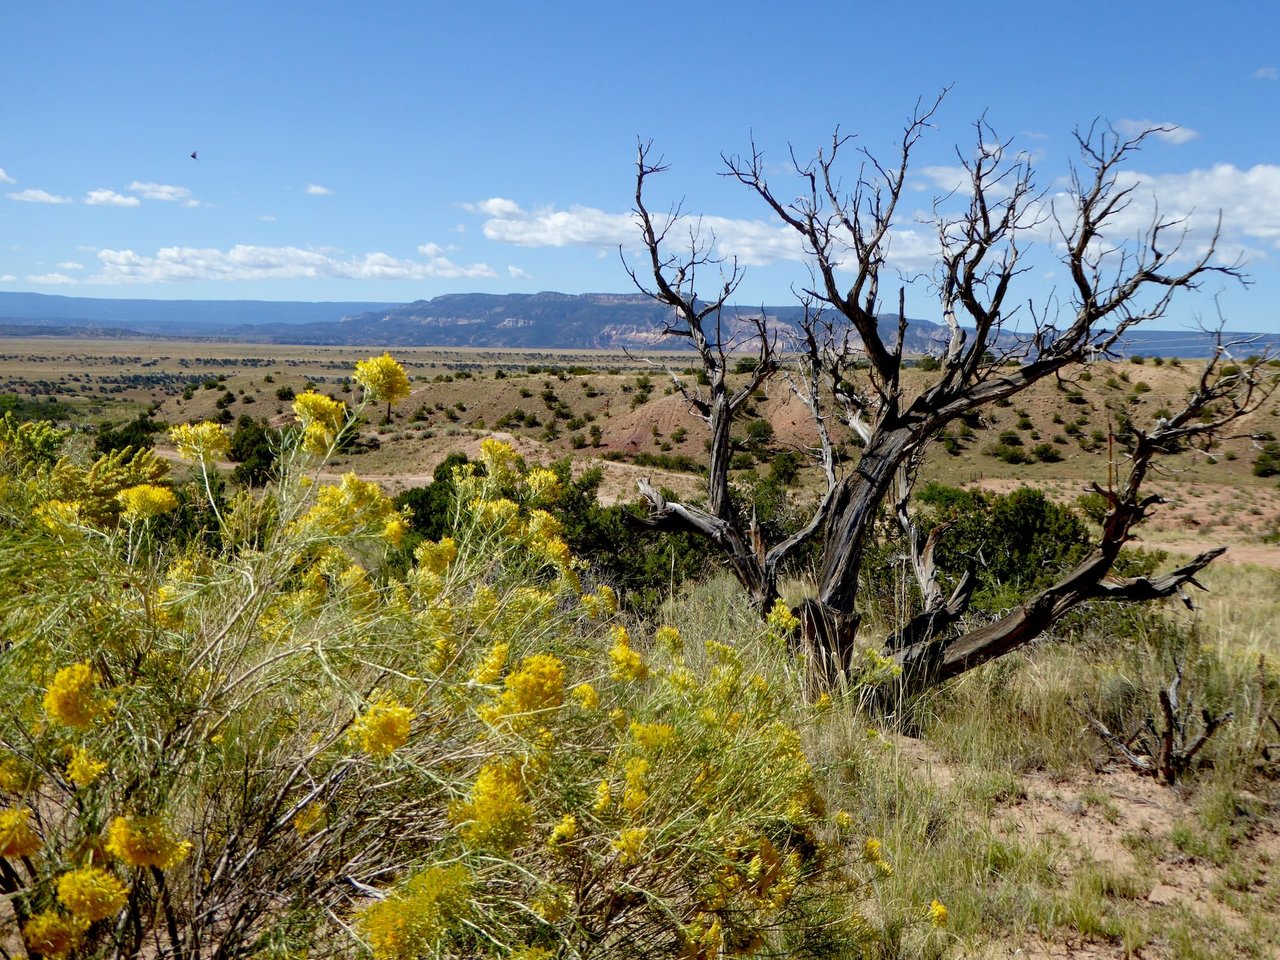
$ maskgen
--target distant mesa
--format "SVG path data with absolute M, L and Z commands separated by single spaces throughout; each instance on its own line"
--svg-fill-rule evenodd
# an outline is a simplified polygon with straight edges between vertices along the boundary
M 0 292 L 0 336 L 44 336 L 210 338 L 282 344 L 420 346 L 562 350 L 583 349 L 689 349 L 688 340 L 662 335 L 672 311 L 641 294 L 567 294 L 552 292 L 529 294 L 450 294 L 410 303 L 219 300 L 121 300 Z M 1212 338 L 1197 330 L 1144 330 L 1129 336 L 1124 353 L 1192 358 L 1206 356 L 1212 349 Z M 797 330 L 803 314 L 800 306 L 762 307 L 731 308 L 726 315 L 729 334 L 749 334 L 761 310 L 780 333 Z M 939 353 L 947 340 L 945 326 L 918 319 L 910 321 L 905 347 L 908 354 Z M 1247 348 L 1251 353 L 1280 348 L 1280 335 L 1269 334 Z M 890 343 L 896 336 L 897 316 L 880 317 Z

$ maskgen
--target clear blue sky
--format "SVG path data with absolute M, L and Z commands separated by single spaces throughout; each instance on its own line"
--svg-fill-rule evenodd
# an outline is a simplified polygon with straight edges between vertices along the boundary
M 636 137 L 650 138 L 674 169 L 652 185 L 656 208 L 678 200 L 713 223 L 725 251 L 748 265 L 742 301 L 780 303 L 808 274 L 760 203 L 721 176 L 720 153 L 744 150 L 752 133 L 780 172 L 790 143 L 804 157 L 828 141 L 836 124 L 874 151 L 887 151 L 916 100 L 953 85 L 919 154 L 902 226 L 926 236 L 910 219 L 949 178 L 957 143 L 970 150 L 977 115 L 1036 158 L 1039 184 L 1053 193 L 1073 155 L 1072 130 L 1100 117 L 1125 130 L 1142 123 L 1177 124 L 1178 130 L 1151 141 L 1127 168 L 1171 212 L 1196 212 L 1190 246 L 1221 208 L 1226 249 L 1246 256 L 1252 289 L 1225 288 L 1220 301 L 1236 329 L 1280 330 L 1280 3 L 1122 2 L 812 4 L 793 7 L 767 2 L 527 3 L 10 3 L 5 10 L 0 76 L 0 288 L 82 296 L 406 301 L 450 292 L 627 291 L 617 245 L 634 246 L 631 210 Z M 1164 327 L 1214 316 L 1213 280 L 1203 295 L 1178 301 Z M 1046 255 L 1026 279 L 1022 298 L 1043 298 L 1065 279 Z M 897 247 L 905 269 L 928 269 L 927 252 L 908 235 Z M 909 313 L 933 315 L 926 283 L 910 292 Z

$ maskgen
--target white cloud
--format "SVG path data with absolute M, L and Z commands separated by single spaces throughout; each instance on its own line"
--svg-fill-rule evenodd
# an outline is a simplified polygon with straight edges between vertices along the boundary
M 88 192 L 84 202 L 89 205 L 104 205 L 126 207 L 134 207 L 139 206 L 141 201 L 135 196 L 126 196 L 107 189 L 95 189 Z
M 594 208 L 575 205 L 565 210 L 546 208 L 527 213 L 512 201 L 497 198 L 466 206 L 472 212 L 503 210 L 505 215 L 490 215 L 483 225 L 483 233 L 489 239 L 529 248 L 580 246 L 594 249 L 603 256 L 619 248 L 638 249 L 642 241 L 635 213 L 610 213 Z M 688 245 L 692 231 L 704 245 L 714 239 L 715 255 L 736 259 L 741 266 L 763 266 L 783 261 L 802 261 L 804 256 L 801 238 L 790 227 L 753 220 L 734 219 L 709 215 L 687 218 L 672 227 L 667 238 L 668 248 L 674 251 L 682 244 Z M 905 229 L 897 234 L 893 258 L 904 269 L 914 269 L 936 250 L 936 241 L 930 232 Z
M 374 279 L 419 280 L 430 278 L 484 278 L 497 276 L 492 267 L 482 263 L 461 265 L 439 256 L 431 257 L 425 262 L 396 258 L 380 252 L 344 257 L 331 251 L 309 250 L 296 247 L 268 247 L 237 244 L 226 251 L 213 248 L 171 247 L 159 249 L 153 256 L 141 255 L 132 250 L 101 249 L 97 254 L 102 268 L 92 281 L 106 283 L 152 283 L 191 280 L 332 279 Z
M 312 183 L 308 183 L 305 191 L 308 195 L 319 196 L 325 196 L 334 194 L 332 190 L 323 186 Z
M 1115 122 L 1116 130 L 1127 136 L 1136 136 L 1148 131 L 1157 138 L 1165 142 L 1176 145 L 1184 144 L 1198 137 L 1198 131 L 1167 121 L 1158 122 L 1146 119 L 1121 119 Z
M 28 189 L 7 194 L 10 199 L 25 202 L 53 204 L 67 204 L 73 202 L 69 197 L 54 195 L 40 189 Z
M 1165 250 L 1185 230 L 1181 245 L 1184 255 L 1197 255 L 1205 250 L 1221 215 L 1221 235 L 1218 246 L 1220 258 L 1230 261 L 1238 256 L 1253 260 L 1264 258 L 1280 250 L 1280 164 L 1260 164 L 1244 170 L 1227 163 L 1181 173 L 1152 175 L 1128 170 L 1117 175 L 1120 187 L 1134 187 L 1130 206 L 1117 213 L 1106 233 L 1109 242 L 1117 243 L 1140 235 L 1149 227 L 1157 208 L 1162 219 L 1182 219 L 1185 223 L 1166 234 Z
M 74 285 L 76 280 L 64 274 L 56 273 L 48 273 L 50 274 L 32 275 L 28 275 L 26 279 L 31 283 L 47 285 Z
M 1262 79 L 1275 81 L 1280 79 L 1280 69 L 1274 66 L 1263 66 L 1254 71 L 1253 76 L 1256 79 Z
M 57 264 L 58 267 L 63 270 L 84 270 L 84 265 L 78 262 L 72 261 L 64 261 Z
M 440 257 L 446 249 L 435 243 L 428 243 L 418 247 L 418 251 L 425 256 L 432 257 Z
M 968 194 L 971 188 L 971 174 L 961 165 L 939 165 L 922 167 L 916 173 L 925 179 L 929 185 L 938 190 L 949 193 L 954 192 Z
M 16 281 L 17 277 L 11 274 L 0 275 L 0 282 L 7 283 Z
M 0 183 L 9 184 L 15 184 L 17 181 L 6 173 L 4 169 L 0 167 Z
M 518 204 L 511 200 L 499 197 L 494 197 L 472 204 L 463 204 L 463 208 L 470 212 L 491 217 L 521 217 L 525 214 Z
M 507 268 L 510 278 L 517 280 L 532 280 L 533 277 L 531 273 L 519 267 L 509 264 Z
M 142 199 L 173 202 L 183 201 L 190 205 L 198 205 L 198 201 L 192 201 L 190 189 L 184 187 L 150 182 L 133 181 L 128 188 L 131 192 L 141 195 Z
M 276 222 L 277 219 L 275 215 L 266 214 L 268 215 L 262 215 L 258 217 L 258 220 L 262 222 Z

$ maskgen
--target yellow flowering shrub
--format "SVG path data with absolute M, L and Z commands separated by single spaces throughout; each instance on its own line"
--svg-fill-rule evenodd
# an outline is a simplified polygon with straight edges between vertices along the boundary
M 374 402 L 382 402 L 394 404 L 408 397 L 411 391 L 410 383 L 403 367 L 388 353 L 356 362 L 353 378 L 365 391 L 367 399 Z
M 113 527 L 120 519 L 124 506 L 118 495 L 125 490 L 140 486 L 158 486 L 169 474 L 169 465 L 150 450 L 135 450 L 124 448 L 101 456 L 87 467 L 69 457 L 59 458 L 45 480 L 48 500 L 73 505 L 76 522 L 102 527 Z
M 330 449 L 358 411 L 317 394 L 303 394 L 294 408 L 305 427 L 287 439 L 275 480 L 260 492 L 209 506 L 210 530 L 169 535 L 166 525 L 110 526 L 145 519 L 165 482 L 131 460 L 76 471 L 32 454 L 25 479 L 0 450 L 0 573 L 0 611 L 12 642 L 0 650 L 0 855 L 28 858 L 18 874 L 32 912 L 20 920 L 29 947 L 54 958 L 168 951 L 170 921 L 186 943 L 217 944 L 228 953 L 344 955 L 369 950 L 379 959 L 588 953 L 617 958 L 746 953 L 764 943 L 778 956 L 804 941 L 805 924 L 827 905 L 847 916 L 866 892 L 843 846 L 853 827 L 827 815 L 796 726 L 811 720 L 781 646 L 762 628 L 733 636 L 733 647 L 618 618 L 617 595 L 606 585 L 581 586 L 585 568 L 573 557 L 552 506 L 566 485 L 562 469 L 529 469 L 509 445 L 485 439 L 479 469 L 459 469 L 452 535 L 417 545 L 408 568 L 386 564 L 388 547 L 407 534 L 404 516 L 378 487 L 351 474 L 325 485 L 297 446 Z M 189 425 L 172 439 L 207 472 L 223 454 L 221 427 Z

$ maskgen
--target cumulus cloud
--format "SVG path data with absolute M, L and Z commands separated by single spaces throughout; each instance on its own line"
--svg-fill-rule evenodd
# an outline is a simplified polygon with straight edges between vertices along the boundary
M 16 281 L 17 277 L 11 274 L 0 275 L 0 282 L 7 283 Z
M 89 191 L 85 198 L 84 202 L 89 205 L 104 205 L 124 207 L 134 207 L 139 206 L 141 201 L 135 196 L 126 196 L 107 189 L 95 189 Z
M 1275 81 L 1280 79 L 1280 69 L 1274 66 L 1265 66 L 1257 69 L 1252 76 L 1256 79 L 1261 79 Z
M 432 257 L 439 257 L 445 253 L 445 248 L 435 243 L 428 243 L 418 247 L 418 251 L 425 256 Z
M 497 198 L 466 206 L 474 212 L 490 212 L 482 227 L 486 238 L 528 248 L 582 246 L 604 255 L 619 248 L 634 249 L 640 245 L 640 233 L 635 213 L 610 213 L 594 208 L 577 205 L 564 209 L 546 208 L 527 212 L 512 201 Z M 735 259 L 741 266 L 764 266 L 784 261 L 803 261 L 803 246 L 796 232 L 788 227 L 764 222 L 707 215 L 700 217 L 691 216 L 670 228 L 669 241 L 673 246 L 687 240 L 692 230 L 703 244 L 714 241 L 715 255 Z M 936 255 L 937 242 L 930 230 L 903 229 L 896 234 L 890 259 L 901 269 L 918 270 Z
M 511 200 L 499 197 L 494 197 L 474 203 L 463 204 L 463 206 L 467 211 L 490 217 L 524 217 L 524 212 L 518 204 Z
M 129 187 L 130 191 L 141 196 L 143 199 L 173 202 L 184 202 L 191 200 L 191 191 L 187 188 L 179 186 L 149 182 L 133 181 Z
M 1199 137 L 1198 131 L 1167 121 L 1158 122 L 1147 119 L 1125 119 L 1116 121 L 1115 126 L 1118 131 L 1127 136 L 1136 136 L 1147 131 L 1152 131 L 1152 135 L 1165 142 L 1179 146 Z
M 1244 248 L 1241 252 L 1266 255 L 1266 248 L 1280 251 L 1280 164 L 1259 164 L 1247 169 L 1240 169 L 1231 164 L 1218 164 L 1209 168 L 1180 173 L 1152 175 L 1127 170 L 1119 175 L 1120 186 L 1135 186 L 1134 203 L 1119 216 L 1116 226 L 1136 232 L 1148 225 L 1158 199 L 1160 216 L 1183 218 L 1191 243 L 1206 241 L 1216 227 L 1221 210 L 1223 239 Z
M 47 273 L 49 274 L 32 275 L 28 275 L 26 279 L 31 283 L 46 285 L 73 285 L 76 283 L 75 279 L 60 273 Z
M 57 264 L 58 267 L 63 270 L 80 270 L 84 269 L 84 265 L 78 262 L 72 261 L 64 261 Z
M 273 215 L 268 214 L 266 215 L 262 215 L 258 217 L 258 220 L 262 222 L 276 222 L 277 218 Z
M 94 282 L 127 284 L 169 282 L 190 280 L 336 279 L 420 280 L 430 278 L 485 278 L 497 276 L 492 267 L 482 263 L 462 265 L 440 256 L 429 257 L 425 262 L 398 258 L 379 252 L 350 256 L 341 256 L 332 251 L 311 250 L 294 247 L 269 247 L 250 245 L 237 245 L 228 249 L 180 247 L 162 248 L 153 255 L 139 254 L 132 250 L 101 249 L 97 253 L 102 270 L 92 278 Z
M 631 213 L 610 213 L 594 208 L 576 205 L 563 210 L 548 207 L 528 213 L 510 200 L 495 198 L 470 207 L 489 216 L 483 226 L 484 235 L 489 239 L 529 248 L 580 246 L 607 252 L 620 246 L 631 248 L 638 244 L 640 236 L 635 215 Z M 793 231 L 754 220 L 741 220 L 712 216 L 687 219 L 685 226 L 698 232 L 705 242 L 714 237 L 717 251 L 722 255 L 736 258 L 742 265 L 762 265 L 779 261 L 801 259 L 801 245 Z M 683 226 L 677 225 L 673 230 L 680 231 Z
M 15 184 L 17 181 L 6 173 L 4 169 L 0 167 L 0 183 L 9 184 Z
M 520 280 L 533 280 L 532 274 L 525 270 L 517 266 L 512 265 L 508 265 L 507 270 L 511 279 Z
M 308 183 L 305 191 L 308 195 L 319 196 L 325 196 L 334 194 L 332 190 L 323 186 L 312 183 Z
M 67 204 L 73 202 L 71 198 L 52 194 L 40 189 L 27 189 L 22 191 L 9 193 L 9 198 L 17 201 L 52 204 Z

